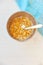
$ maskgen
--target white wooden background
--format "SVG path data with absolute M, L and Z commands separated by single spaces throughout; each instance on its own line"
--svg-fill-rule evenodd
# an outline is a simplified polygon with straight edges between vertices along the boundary
M 39 33 L 37 30 L 36 32 L 32 38 L 27 40 L 28 41 L 20 42 L 15 40 L 10 37 L 7 32 L 6 27 L 7 21 L 11 14 L 16 13 L 14 12 L 20 11 L 20 10 L 15 1 L 16 0 L 0 0 L 0 65 L 41 65 L 42 64 L 43 65 L 43 38 Z

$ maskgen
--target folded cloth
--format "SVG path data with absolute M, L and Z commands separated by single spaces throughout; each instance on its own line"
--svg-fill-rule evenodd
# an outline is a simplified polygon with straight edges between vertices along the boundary
M 23 11 L 27 8 L 26 7 L 28 0 L 16 0 L 17 3 L 22 11 Z
M 43 0 L 16 0 L 17 3 L 22 11 L 24 11 L 28 12 L 35 17 L 37 23 L 40 24 L 40 23 L 43 24 Z M 43 28 L 41 28 L 37 30 L 41 33 L 42 36 L 43 34 Z

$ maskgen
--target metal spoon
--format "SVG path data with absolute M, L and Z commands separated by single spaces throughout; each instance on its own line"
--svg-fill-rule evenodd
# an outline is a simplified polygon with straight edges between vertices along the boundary
M 25 25 L 22 25 L 21 27 L 26 30 L 32 29 L 39 28 L 43 27 L 43 25 L 41 24 L 36 24 L 38 25 L 34 25 L 29 27 L 25 27 Z

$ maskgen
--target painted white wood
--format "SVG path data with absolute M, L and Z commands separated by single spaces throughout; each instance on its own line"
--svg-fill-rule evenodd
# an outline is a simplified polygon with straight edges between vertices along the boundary
M 7 21 L 11 14 L 16 13 L 14 12 L 20 11 L 20 10 L 17 5 L 15 1 L 14 3 L 14 0 L 0 0 L 0 65 L 40 65 L 41 62 L 43 65 L 43 38 L 36 30 L 36 32 L 32 38 L 27 40 L 23 42 L 20 42 L 13 39 L 9 36 L 6 29 L 6 25 Z

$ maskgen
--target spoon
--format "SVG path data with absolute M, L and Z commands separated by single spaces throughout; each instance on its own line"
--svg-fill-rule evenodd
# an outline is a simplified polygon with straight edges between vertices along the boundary
M 32 29 L 39 28 L 43 27 L 43 25 L 41 24 L 36 24 L 38 25 L 34 25 L 29 27 L 25 27 L 25 25 L 22 25 L 21 27 L 26 30 Z

